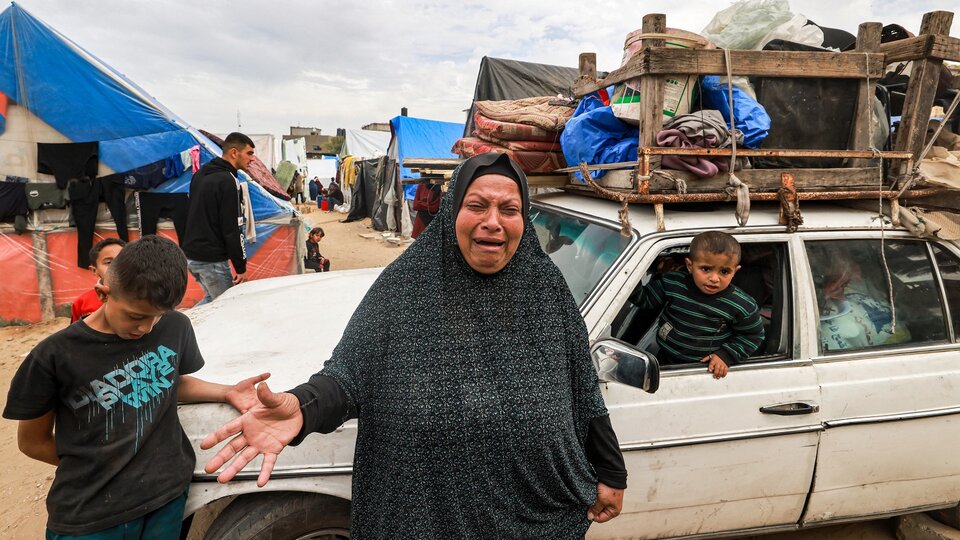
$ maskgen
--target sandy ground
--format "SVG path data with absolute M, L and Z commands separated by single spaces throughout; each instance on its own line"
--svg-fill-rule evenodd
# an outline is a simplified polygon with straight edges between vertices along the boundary
M 24 457 L 16 446 L 16 422 L 1 420 L 0 425 L 0 453 L 5 464 L 0 479 L 0 538 L 12 540 L 32 540 L 43 537 L 46 515 L 45 498 L 53 479 L 54 467 Z M 304 214 L 304 220 L 312 226 L 322 226 L 326 234 L 320 246 L 321 252 L 332 261 L 332 270 L 340 270 L 384 266 L 402 253 L 404 246 L 386 242 L 382 236 L 366 238 L 374 235 L 367 222 L 339 223 L 344 214 L 314 211 Z M 38 341 L 67 325 L 69 319 L 62 318 L 29 326 L 0 328 L 0 408 L 4 407 L 10 381 L 22 360 Z M 891 540 L 896 538 L 890 521 L 878 521 L 869 523 L 814 530 L 802 533 L 781 534 L 754 538 L 769 540 L 805 540 L 819 538 L 840 538 L 846 540 Z

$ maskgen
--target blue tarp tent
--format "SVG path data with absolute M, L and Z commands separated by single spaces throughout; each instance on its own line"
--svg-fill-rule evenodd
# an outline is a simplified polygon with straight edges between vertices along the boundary
M 390 120 L 392 136 L 388 153 L 400 165 L 405 158 L 460 158 L 450 150 L 463 133 L 465 124 L 415 118 L 404 116 L 398 116 Z M 419 174 L 401 166 L 399 168 L 401 178 L 419 178 Z M 416 189 L 416 185 L 408 185 L 404 188 L 406 200 L 413 199 Z
M 0 156 L 33 154 L 34 160 L 19 159 L 22 170 L 4 170 L 0 173 L 36 178 L 35 143 L 40 142 L 99 142 L 100 173 L 125 172 L 175 155 L 196 145 L 201 147 L 201 164 L 220 154 L 219 148 L 124 76 L 14 3 L 0 14 L 0 91 L 8 97 L 14 110 L 9 115 L 7 129 L 12 129 L 17 118 L 37 125 L 18 132 L 34 135 L 34 140 L 0 135 Z M 251 200 L 255 218 L 260 220 L 292 212 L 292 207 L 250 182 Z M 192 173 L 188 170 L 183 176 L 168 181 L 155 189 L 164 192 L 187 192 Z

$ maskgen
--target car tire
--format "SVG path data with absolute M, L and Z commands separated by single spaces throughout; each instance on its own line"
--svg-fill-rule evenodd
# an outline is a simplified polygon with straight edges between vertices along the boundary
M 294 492 L 276 492 L 241 496 L 229 504 L 214 521 L 204 536 L 204 540 L 344 540 L 350 538 L 350 505 L 349 501 L 325 495 Z

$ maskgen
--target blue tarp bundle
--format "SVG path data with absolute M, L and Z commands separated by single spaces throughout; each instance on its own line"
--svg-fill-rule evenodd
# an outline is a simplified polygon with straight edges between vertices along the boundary
M 398 116 L 390 120 L 394 140 L 391 146 L 396 142 L 397 162 L 401 165 L 404 158 L 460 158 L 450 150 L 463 133 L 465 124 L 415 118 L 404 116 Z M 400 178 L 419 178 L 420 175 L 407 168 L 400 166 Z M 417 185 L 406 185 L 405 190 L 405 199 L 413 199 Z
M 170 157 L 199 144 L 202 164 L 221 154 L 219 148 L 125 77 L 14 3 L 0 14 L 0 90 L 16 104 L 25 108 L 73 142 L 99 141 L 99 160 L 116 172 L 124 172 Z M 250 190 L 255 219 L 263 219 L 293 210 L 251 181 Z M 192 173 L 188 172 L 165 183 L 156 190 L 164 192 L 187 192 Z
M 560 138 L 565 160 L 568 164 L 577 164 L 584 162 L 591 164 L 617 163 L 636 159 L 639 143 L 639 128 L 625 123 L 614 115 L 610 106 L 604 104 L 596 94 L 590 94 L 582 99 L 570 120 L 566 124 Z M 591 171 L 591 176 L 596 179 L 602 176 L 607 171 Z M 582 175 L 576 171 L 575 176 L 582 181 Z

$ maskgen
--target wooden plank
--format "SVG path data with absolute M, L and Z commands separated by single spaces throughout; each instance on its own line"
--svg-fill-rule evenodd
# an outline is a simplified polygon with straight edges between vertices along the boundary
M 420 167 L 435 168 L 454 168 L 464 160 L 457 158 L 405 158 L 403 161 L 403 167 L 408 168 L 416 168 Z
M 930 114 L 943 60 L 931 58 L 925 58 L 914 61 L 904 103 L 902 118 L 896 136 L 894 150 L 908 151 L 918 158 L 924 144 Z M 952 23 L 953 13 L 945 11 L 935 11 L 924 15 L 921 26 L 921 34 L 925 35 L 929 34 L 948 35 Z M 899 175 L 907 173 L 906 164 L 902 163 L 892 170 Z
M 784 171 L 793 174 L 797 191 L 858 191 L 877 190 L 879 186 L 879 173 L 876 167 L 861 168 L 821 169 L 747 169 L 736 172 L 739 179 L 750 186 L 751 192 L 776 192 L 782 185 L 781 175 Z M 728 184 L 725 173 L 709 179 L 701 179 L 686 171 L 669 170 L 671 175 L 685 182 L 689 193 L 704 193 L 721 192 Z M 607 189 L 632 191 L 631 171 L 617 170 L 608 172 L 596 182 Z M 677 193 L 676 185 L 670 180 L 659 175 L 654 175 L 650 180 L 650 193 Z M 569 185 L 583 185 L 571 176 Z
M 733 75 L 777 77 L 826 78 L 870 78 L 877 79 L 883 76 L 886 60 L 883 53 L 871 53 L 865 61 L 864 55 L 859 53 L 730 50 Z M 726 75 L 727 71 L 722 50 L 713 49 L 645 48 L 630 59 L 627 64 L 611 72 L 607 76 L 593 84 L 578 80 L 573 89 L 575 96 L 582 96 L 607 86 L 644 75 L 699 74 Z
M 33 231 L 32 238 L 33 254 L 38 282 L 39 300 L 41 312 L 41 321 L 47 321 L 56 318 L 55 307 L 55 301 L 53 291 L 51 267 L 47 247 L 46 231 Z
M 873 130 L 873 119 L 876 79 L 863 79 L 858 84 L 857 106 L 848 144 L 849 150 L 868 150 L 873 144 L 871 137 Z M 856 53 L 870 53 L 879 51 L 882 28 L 882 24 L 878 22 L 862 23 L 859 27 L 856 45 Z M 850 165 L 854 167 L 866 167 L 871 164 L 869 159 L 855 159 L 850 161 Z
M 574 87 L 581 85 L 593 85 L 597 83 L 596 53 L 588 52 L 579 54 L 579 77 L 574 83 Z
M 916 60 L 928 57 L 951 61 L 960 61 L 960 38 L 943 35 L 923 35 L 883 44 L 880 50 L 885 54 L 887 64 Z
M 539 188 L 550 187 L 561 188 L 567 185 L 568 181 L 568 176 L 564 174 L 557 174 L 553 175 L 527 175 L 528 186 L 532 188 Z
M 656 136 L 663 128 L 663 110 L 665 90 L 665 83 L 663 75 L 644 75 L 640 81 L 641 111 L 639 121 L 639 148 L 656 146 Z M 666 16 L 662 14 L 652 14 L 643 16 L 642 25 L 643 34 L 664 34 L 666 30 Z M 662 47 L 665 43 L 663 39 L 644 39 L 647 47 Z M 659 167 L 660 159 L 658 156 L 655 160 L 645 161 L 644 166 L 651 170 Z M 648 171 L 641 170 L 642 175 Z

